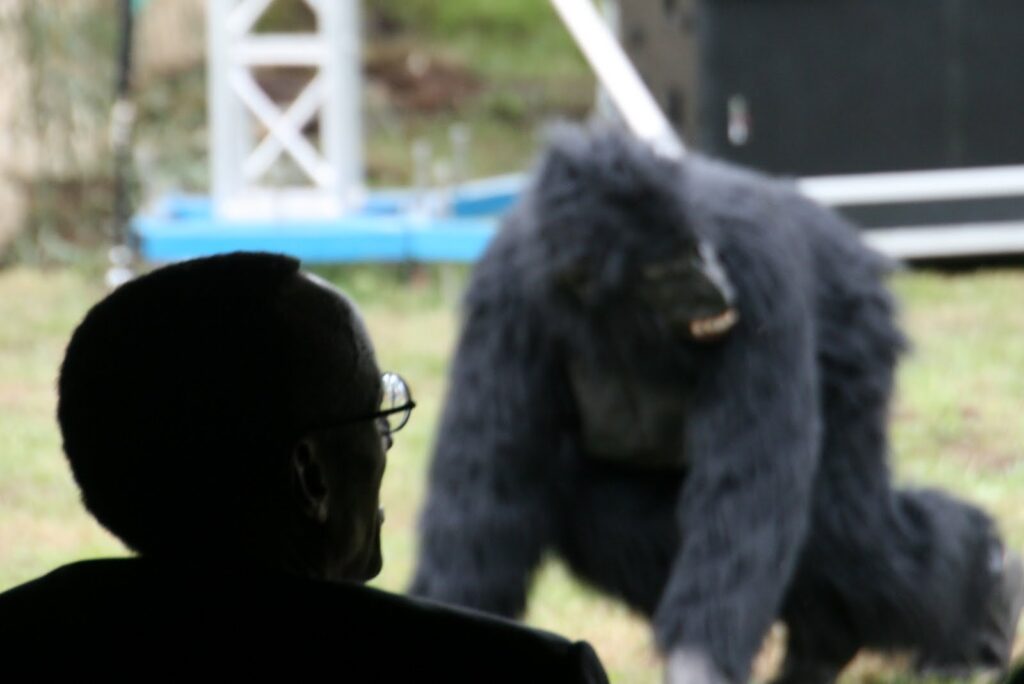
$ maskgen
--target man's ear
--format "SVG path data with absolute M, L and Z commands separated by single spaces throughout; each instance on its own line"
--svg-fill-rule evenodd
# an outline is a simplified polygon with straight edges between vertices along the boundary
M 289 463 L 295 485 L 295 492 L 301 512 L 314 521 L 321 523 L 326 522 L 328 514 L 329 492 L 327 481 L 315 442 L 309 438 L 304 438 L 296 444 L 291 453 Z

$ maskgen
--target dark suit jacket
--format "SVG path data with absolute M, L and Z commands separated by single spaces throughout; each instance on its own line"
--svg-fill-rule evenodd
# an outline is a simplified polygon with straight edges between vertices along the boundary
M 308 581 L 279 575 L 218 573 L 192 566 L 141 559 L 113 559 L 73 563 L 0 595 L 0 657 L 8 674 L 27 667 L 35 677 L 54 670 L 113 674 L 125 662 L 146 662 L 146 670 L 135 675 L 206 674 L 213 668 L 235 674 L 266 674 L 284 666 L 291 675 L 315 671 L 341 682 L 607 682 L 607 678 L 591 646 L 504 620 L 356 585 Z M 43 659 L 34 655 L 39 646 L 47 654 Z

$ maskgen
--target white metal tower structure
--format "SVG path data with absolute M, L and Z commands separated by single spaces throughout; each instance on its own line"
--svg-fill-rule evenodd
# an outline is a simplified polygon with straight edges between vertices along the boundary
M 360 12 L 358 0 L 286 0 L 306 3 L 315 18 L 315 31 L 302 33 L 267 33 L 254 30 L 260 19 L 275 0 L 210 0 L 208 4 L 208 94 L 212 192 L 215 215 L 227 219 L 292 219 L 337 217 L 360 200 L 363 193 L 363 166 L 361 116 Z M 253 70 L 270 67 L 304 68 L 312 77 L 291 104 L 277 105 L 259 84 Z M 288 158 L 299 171 L 282 184 L 274 179 L 274 170 Z M 303 129 L 316 119 L 319 134 L 311 138 Z

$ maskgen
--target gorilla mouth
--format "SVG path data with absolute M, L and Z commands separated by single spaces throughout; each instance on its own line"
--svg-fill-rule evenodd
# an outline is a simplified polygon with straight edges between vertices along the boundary
M 689 327 L 691 335 L 698 341 L 708 341 L 716 339 L 722 336 L 732 328 L 737 322 L 739 317 L 735 309 L 730 308 L 715 316 L 694 320 L 690 322 Z

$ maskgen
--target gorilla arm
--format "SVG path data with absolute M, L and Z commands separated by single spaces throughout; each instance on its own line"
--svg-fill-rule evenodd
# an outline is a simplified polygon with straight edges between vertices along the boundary
M 719 345 L 703 350 L 712 357 L 700 365 L 706 370 L 698 380 L 687 423 L 687 453 L 691 467 L 678 504 L 681 544 L 654 619 L 659 646 L 668 654 L 667 682 L 745 682 L 752 661 L 779 608 L 805 536 L 820 433 L 812 328 L 807 310 L 799 304 L 805 294 L 793 290 L 793 283 L 779 284 L 781 288 L 763 290 L 783 303 L 759 314 L 744 306 L 741 322 Z
M 512 617 L 524 611 L 530 577 L 554 529 L 554 487 L 559 480 L 560 449 L 565 446 L 559 435 L 567 420 L 561 415 L 568 400 L 559 394 L 558 372 L 549 348 L 532 330 L 521 300 L 504 292 L 489 299 L 473 297 L 473 290 L 487 290 L 487 283 L 477 283 L 471 289 L 467 314 L 455 359 L 429 478 L 428 499 L 420 521 L 421 543 L 417 569 L 411 591 L 416 595 Z

